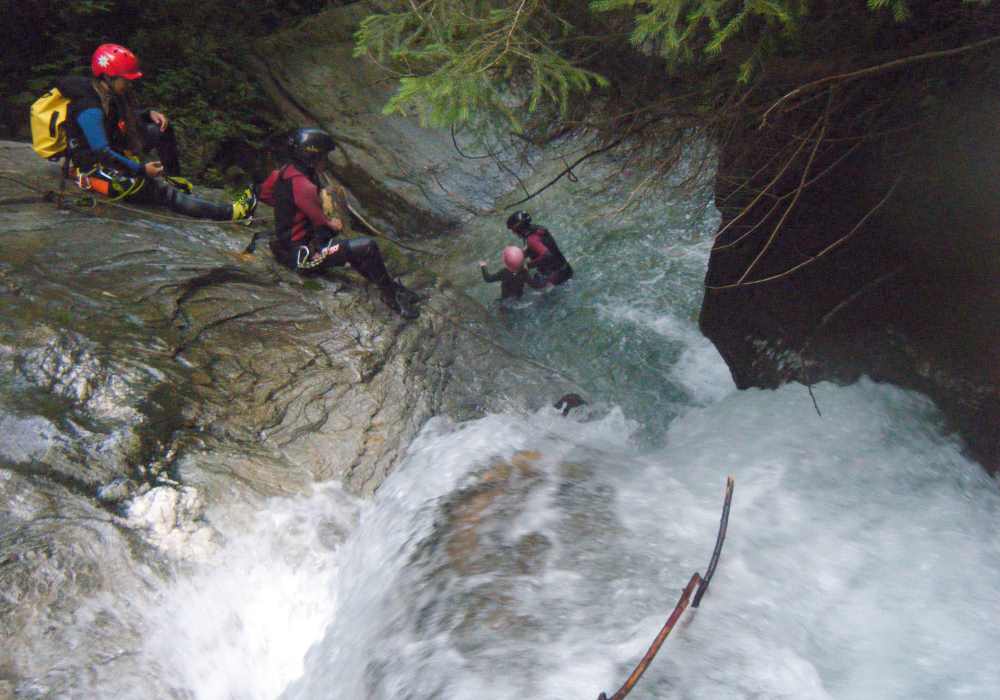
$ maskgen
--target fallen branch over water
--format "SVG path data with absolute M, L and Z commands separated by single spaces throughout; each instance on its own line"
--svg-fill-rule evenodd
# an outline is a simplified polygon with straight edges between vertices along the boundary
M 734 487 L 734 477 L 730 475 L 727 479 L 725 496 L 722 515 L 720 521 L 720 525 L 714 550 L 705 576 L 702 580 L 692 602 L 692 608 L 698 608 L 702 598 L 706 592 L 715 572 L 721 553 L 726 534 Z
M 683 591 L 679 600 L 670 616 L 640 662 L 623 685 L 610 699 L 602 691 L 597 700 L 621 700 L 628 695 L 650 664 L 685 609 L 691 596 L 701 579 L 699 573 L 694 573 Z

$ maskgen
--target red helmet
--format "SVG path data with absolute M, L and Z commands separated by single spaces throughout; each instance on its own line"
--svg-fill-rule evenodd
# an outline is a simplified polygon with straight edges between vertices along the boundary
M 524 254 L 522 249 L 516 246 L 508 246 L 503 249 L 502 256 L 503 263 L 508 270 L 515 273 L 520 269 L 524 261 Z
M 139 62 L 135 54 L 126 47 L 116 44 L 101 44 L 92 55 L 91 66 L 92 72 L 95 77 L 106 75 L 110 77 L 122 77 L 128 80 L 134 80 L 142 77 L 139 67 Z

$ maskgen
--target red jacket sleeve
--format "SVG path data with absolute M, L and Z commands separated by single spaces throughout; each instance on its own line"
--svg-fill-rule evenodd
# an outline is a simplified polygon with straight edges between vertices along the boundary
M 529 235 L 525 242 L 528 255 L 531 260 L 527 263 L 528 267 L 536 267 L 550 252 L 548 248 L 541 242 L 541 237 L 534 234 Z
M 272 207 L 276 204 L 274 191 L 279 175 L 279 171 L 275 169 L 260 186 L 258 195 L 259 200 Z
M 329 223 L 323 211 L 318 188 L 305 175 L 292 176 L 292 185 L 293 197 L 296 208 L 310 220 L 315 227 L 327 227 Z

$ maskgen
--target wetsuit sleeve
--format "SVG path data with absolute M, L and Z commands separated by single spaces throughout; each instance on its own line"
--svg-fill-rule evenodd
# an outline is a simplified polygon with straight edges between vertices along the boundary
M 484 281 L 491 283 L 501 281 L 502 277 L 502 270 L 495 274 L 489 274 L 484 266 L 480 268 Z
M 326 217 L 323 211 L 318 189 L 306 176 L 291 177 L 294 202 L 297 209 L 301 212 L 317 227 L 333 228 L 330 221 Z
M 102 111 L 98 108 L 89 108 L 80 112 L 76 120 L 90 149 L 95 152 L 102 162 L 106 162 L 123 168 L 135 176 L 143 173 L 143 165 L 118 153 L 112 149 L 104 127 Z
M 530 260 L 525 264 L 531 268 L 536 267 L 552 255 L 551 251 L 542 243 L 539 236 L 531 235 L 526 240 L 526 247 Z
M 279 170 L 271 171 L 271 173 L 261 185 L 259 189 L 258 196 L 259 200 L 272 207 L 276 205 L 275 192 L 275 188 L 279 175 Z

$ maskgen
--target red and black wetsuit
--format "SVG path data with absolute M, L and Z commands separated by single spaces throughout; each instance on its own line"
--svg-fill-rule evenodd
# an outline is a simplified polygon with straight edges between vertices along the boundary
M 528 258 L 527 267 L 535 269 L 546 283 L 554 285 L 559 285 L 570 279 L 573 275 L 572 268 L 559 249 L 553 237 L 546 228 L 535 225 L 527 235 L 523 235 L 525 242 L 525 251 Z
M 332 223 L 323 212 L 318 187 L 311 177 L 297 168 L 294 164 L 288 164 L 278 170 L 273 171 L 259 188 L 259 200 L 275 208 L 275 238 L 270 245 L 277 259 L 284 264 L 294 267 L 294 257 L 287 259 L 296 247 L 310 245 L 319 235 L 328 240 L 334 237 Z
M 259 189 L 259 200 L 275 208 L 275 236 L 270 245 L 275 258 L 284 265 L 303 273 L 319 271 L 325 268 L 349 264 L 365 277 L 385 290 L 394 290 L 395 284 L 388 272 L 377 244 L 370 238 L 337 239 L 333 221 L 325 217 L 320 198 L 320 188 L 313 179 L 314 175 L 292 164 L 287 164 L 269 175 Z M 305 261 L 316 252 L 334 245 L 338 246 L 337 250 L 325 258 L 320 266 L 306 269 L 299 267 L 300 258 Z

